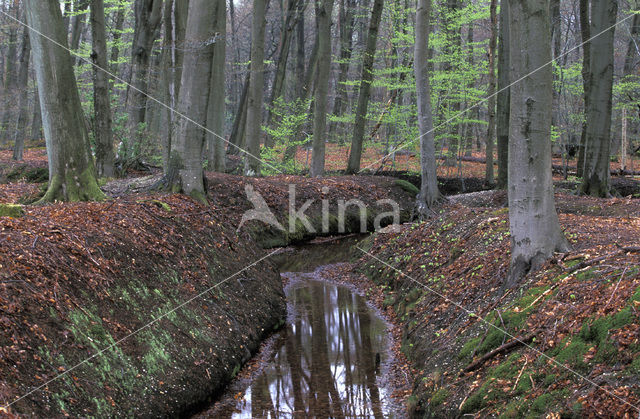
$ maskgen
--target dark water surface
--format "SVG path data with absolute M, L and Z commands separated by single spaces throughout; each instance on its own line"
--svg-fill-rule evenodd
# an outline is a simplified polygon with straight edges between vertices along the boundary
M 324 281 L 322 266 L 311 272 L 287 272 L 282 275 L 287 279 L 288 318 L 284 329 L 275 337 L 268 355 L 263 354 L 264 366 L 249 382 L 238 388 L 238 383 L 229 390 L 235 394 L 224 397 L 222 402 L 203 416 L 240 418 L 321 417 L 378 418 L 396 416 L 390 397 L 391 390 L 385 386 L 384 373 L 389 364 L 388 324 L 368 306 L 366 300 L 347 287 Z M 301 271 L 306 267 L 313 270 L 317 265 L 340 254 L 346 244 L 342 242 L 331 246 L 319 255 L 311 249 L 303 249 L 284 257 L 281 262 L 285 270 L 294 269 Z

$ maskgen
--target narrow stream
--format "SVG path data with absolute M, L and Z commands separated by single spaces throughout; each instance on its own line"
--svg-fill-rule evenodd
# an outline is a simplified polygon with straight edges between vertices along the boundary
M 213 407 L 200 416 L 234 418 L 325 417 L 369 417 L 378 418 L 394 416 L 397 409 L 390 398 L 391 390 L 385 383 L 384 376 L 391 363 L 390 341 L 387 323 L 368 305 L 366 300 L 348 287 L 329 282 L 326 274 L 331 267 L 328 263 L 348 259 L 348 249 L 358 239 L 348 239 L 330 244 L 307 245 L 281 255 L 280 260 L 288 303 L 288 317 L 284 329 L 274 336 L 259 356 L 260 369 L 249 379 L 236 381 Z

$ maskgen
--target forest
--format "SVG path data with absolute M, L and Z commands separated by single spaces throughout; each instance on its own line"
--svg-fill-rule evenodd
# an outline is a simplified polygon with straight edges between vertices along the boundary
M 640 2 L 629 0 L 0 0 L 0 416 L 372 417 L 640 417 Z

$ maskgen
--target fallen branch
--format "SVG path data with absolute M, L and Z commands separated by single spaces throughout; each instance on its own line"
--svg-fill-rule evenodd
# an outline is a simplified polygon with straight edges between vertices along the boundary
M 460 375 L 474 370 L 478 368 L 488 360 L 500 354 L 505 353 L 521 345 L 524 345 L 533 340 L 536 335 L 534 332 L 522 338 L 515 338 L 512 340 L 487 353 L 477 360 L 473 362 L 463 369 Z

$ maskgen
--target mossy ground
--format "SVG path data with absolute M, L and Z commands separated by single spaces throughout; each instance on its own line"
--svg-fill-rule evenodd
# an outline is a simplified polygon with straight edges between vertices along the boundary
M 640 401 L 640 385 L 632 377 L 640 371 L 640 344 L 636 341 L 640 331 L 640 254 L 618 252 L 615 244 L 634 245 L 640 232 L 640 224 L 636 217 L 614 218 L 602 212 L 598 215 L 560 214 L 561 223 L 574 247 L 574 252 L 557 256 L 539 271 L 531 274 L 515 289 L 503 291 L 502 282 L 507 273 L 509 258 L 508 210 L 493 208 L 449 206 L 434 220 L 404 227 L 399 234 L 379 235 L 368 241 L 366 250 L 387 264 L 367 256 L 361 257 L 358 269 L 386 290 L 385 304 L 393 306 L 405 325 L 403 350 L 422 372 L 414 385 L 414 415 L 454 416 L 462 414 L 508 417 L 541 417 L 554 413 L 569 418 L 612 412 L 613 416 L 638 415 L 632 406 Z M 466 366 L 516 337 L 520 339 L 533 333 L 535 338 L 526 345 L 517 345 L 486 360 L 470 372 L 462 372 Z M 602 262 L 575 271 L 570 269 L 581 262 L 602 255 L 611 255 Z M 567 196 L 558 207 L 575 209 Z M 596 388 L 575 373 L 604 384 Z M 622 210 L 623 204 L 616 200 L 610 205 Z M 474 314 L 461 310 L 459 304 Z M 628 207 L 627 214 L 635 213 Z

